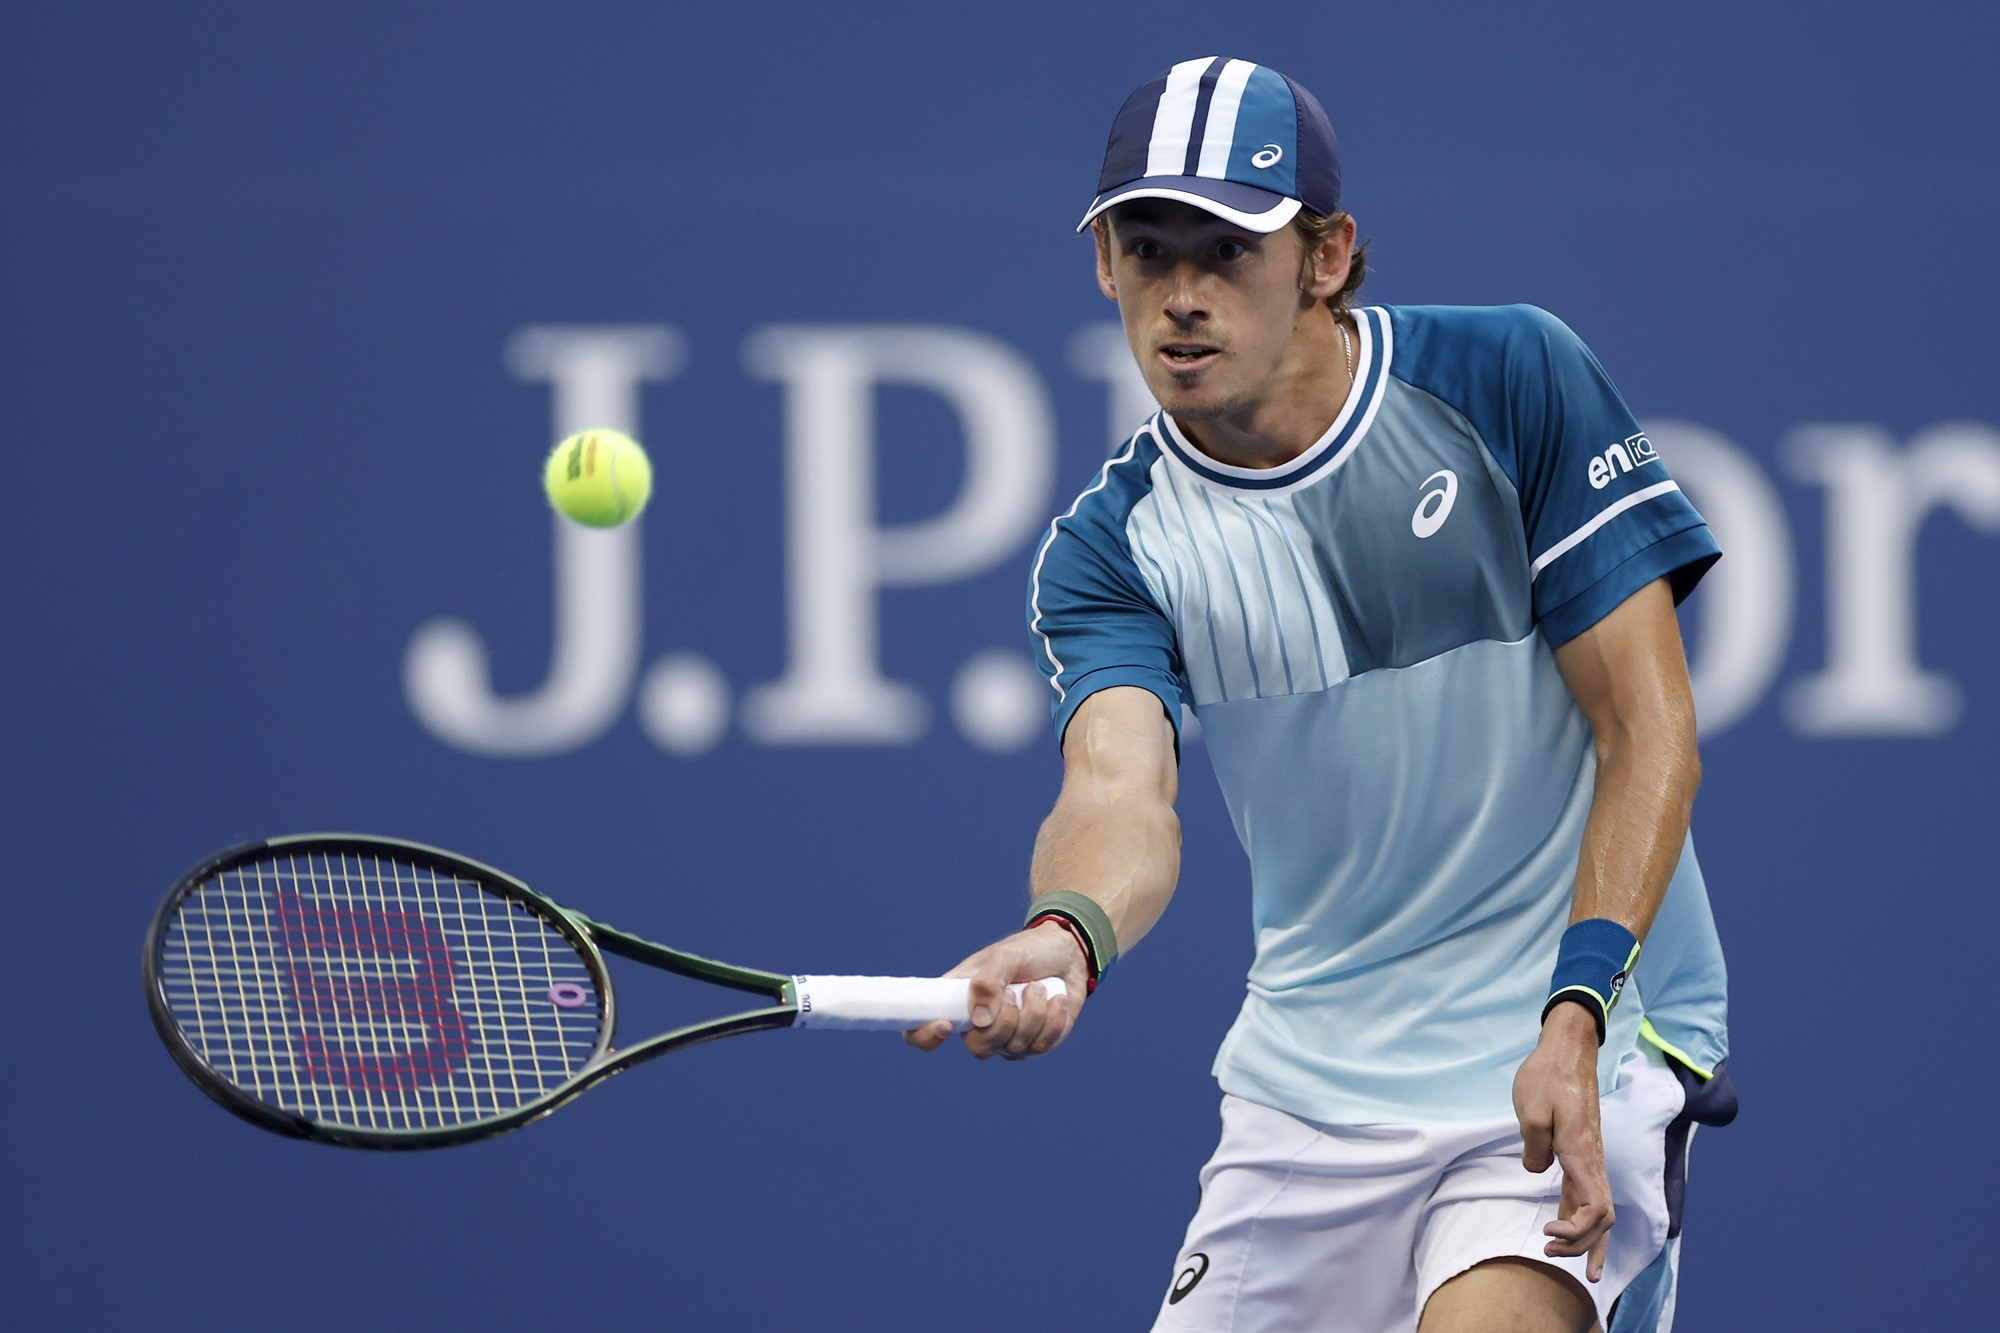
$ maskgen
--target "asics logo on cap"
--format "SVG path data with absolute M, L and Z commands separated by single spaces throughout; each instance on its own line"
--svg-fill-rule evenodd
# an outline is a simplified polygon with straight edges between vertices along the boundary
M 1283 150 L 1278 144 L 1265 144 L 1262 150 L 1252 155 L 1250 161 L 1253 166 L 1262 169 L 1267 169 L 1277 164 L 1283 158 Z

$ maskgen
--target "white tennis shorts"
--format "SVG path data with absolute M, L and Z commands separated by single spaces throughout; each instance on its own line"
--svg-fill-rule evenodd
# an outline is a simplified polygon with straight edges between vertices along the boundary
M 1601 1103 L 1602 1130 L 1616 1214 L 1600 1282 L 1584 1281 L 1585 1259 L 1545 1258 L 1543 1226 L 1557 1216 L 1562 1169 L 1534 1176 L 1521 1166 L 1522 1139 L 1514 1119 L 1461 1125 L 1335 1127 L 1319 1125 L 1230 1095 L 1223 1098 L 1221 1143 L 1201 1174 L 1202 1196 L 1153 1328 L 1191 1333 L 1413 1333 L 1426 1300 L 1443 1282 L 1485 1260 L 1513 1255 L 1552 1265 L 1574 1275 L 1597 1304 L 1600 1325 L 1623 1288 L 1662 1254 L 1669 1224 L 1663 1181 L 1667 1127 L 1682 1109 L 1685 1094 L 1659 1054 L 1648 1047 L 1628 1053 L 1621 1062 L 1619 1084 Z

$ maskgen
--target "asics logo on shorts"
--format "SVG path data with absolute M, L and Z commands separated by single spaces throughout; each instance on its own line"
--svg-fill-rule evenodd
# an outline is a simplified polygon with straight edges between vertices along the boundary
M 1456 475 L 1448 469 L 1440 469 L 1423 481 L 1424 493 L 1412 517 L 1411 526 L 1414 535 L 1420 539 L 1429 538 L 1439 530 L 1449 516 L 1455 501 L 1459 484 Z M 1433 483 L 1443 482 L 1433 490 Z
M 1168 1305 L 1177 1304 L 1188 1295 L 1206 1274 L 1210 1263 L 1209 1257 L 1205 1253 L 1197 1252 L 1189 1256 L 1191 1263 L 1178 1274 L 1168 1297 Z

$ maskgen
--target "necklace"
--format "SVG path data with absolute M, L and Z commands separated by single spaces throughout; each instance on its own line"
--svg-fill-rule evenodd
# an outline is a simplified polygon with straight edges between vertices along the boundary
M 1345 325 L 1344 321 L 1337 321 L 1337 327 L 1342 338 L 1346 368 L 1351 386 L 1354 376 L 1354 356 L 1351 338 Z

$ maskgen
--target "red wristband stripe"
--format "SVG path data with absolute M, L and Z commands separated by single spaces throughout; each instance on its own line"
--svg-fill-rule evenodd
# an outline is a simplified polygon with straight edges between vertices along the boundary
M 1080 927 L 1073 920 L 1059 912 L 1049 911 L 1034 917 L 1028 924 L 1029 930 L 1045 922 L 1056 922 L 1072 936 L 1084 956 L 1087 972 L 1086 995 L 1094 994 L 1098 981 L 1096 961 L 1091 948 Z

